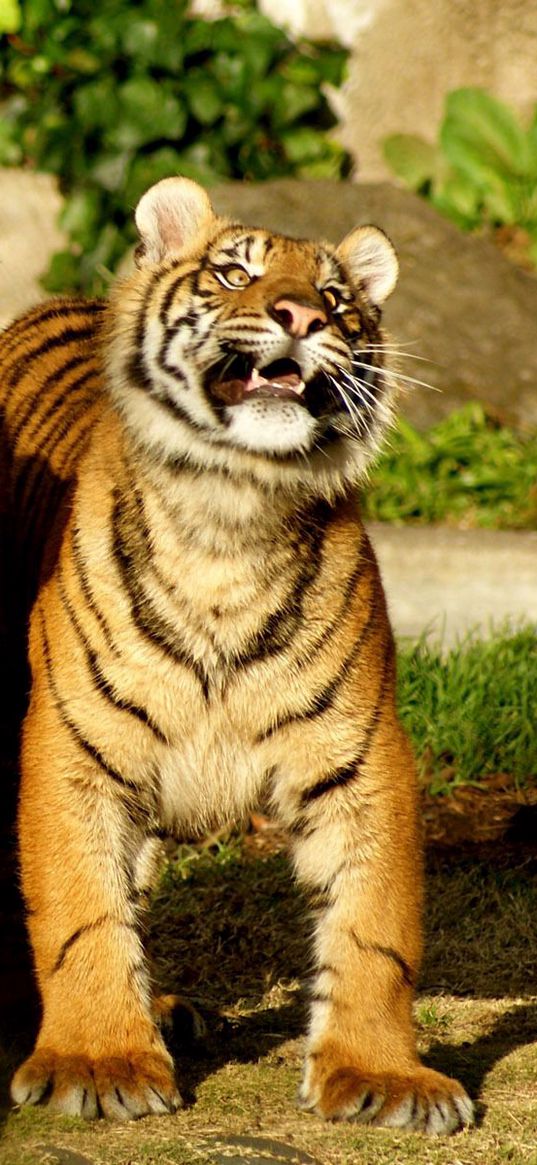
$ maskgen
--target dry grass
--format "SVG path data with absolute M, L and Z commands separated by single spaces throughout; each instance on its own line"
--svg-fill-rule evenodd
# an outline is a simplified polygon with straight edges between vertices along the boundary
M 534 859 L 521 853 L 502 865 L 499 847 L 494 861 L 456 852 L 432 859 L 429 871 L 428 943 L 417 1010 L 421 1047 L 429 1062 L 461 1077 L 479 1102 L 479 1127 L 454 1138 L 428 1140 L 420 1135 L 367 1131 L 352 1125 L 328 1125 L 294 1110 L 294 1096 L 299 1079 L 304 1008 L 299 983 L 307 969 L 304 940 L 307 929 L 299 896 L 291 885 L 284 857 L 279 852 L 262 858 L 233 839 L 209 851 L 183 848 L 168 868 L 152 911 L 151 940 L 160 981 L 165 988 L 184 988 L 201 1009 L 210 1028 L 206 1041 L 185 1051 L 189 1033 L 175 1031 L 179 1077 L 190 1106 L 174 1118 L 150 1118 L 129 1126 L 93 1125 L 53 1118 L 42 1110 L 9 1114 L 0 1153 L 1 1165 L 83 1165 L 84 1157 L 92 1165 L 190 1165 L 267 1160 L 267 1147 L 245 1157 L 245 1146 L 217 1147 L 226 1138 L 250 1134 L 295 1147 L 297 1163 L 306 1152 L 323 1165 L 537 1165 L 537 987 L 534 976 L 537 945 L 537 900 Z M 17 1053 L 12 1045 L 7 1061 Z

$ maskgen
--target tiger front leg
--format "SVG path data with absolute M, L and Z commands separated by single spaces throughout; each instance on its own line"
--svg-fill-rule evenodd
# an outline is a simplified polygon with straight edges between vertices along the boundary
M 300 1105 L 327 1119 L 350 1119 L 366 1124 L 446 1134 L 472 1122 L 473 1106 L 460 1083 L 422 1065 L 417 1054 L 412 1014 L 413 997 L 421 950 L 422 869 L 414 772 L 409 746 L 393 714 L 383 714 L 365 758 L 319 778 L 295 797 L 294 822 L 291 818 L 289 796 L 279 798 L 293 836 L 293 855 L 298 877 L 310 893 L 315 916 L 314 954 L 316 970 L 312 983 L 310 1024 Z
M 24 733 L 19 831 L 22 884 L 28 908 L 28 923 L 42 1005 L 42 1022 L 34 1051 L 15 1074 L 10 1092 L 18 1104 L 48 1103 L 50 1109 L 64 1114 L 124 1119 L 173 1111 L 182 1103 L 175 1082 L 172 1061 L 153 1022 L 147 969 L 138 929 L 134 870 L 143 835 L 134 822 L 136 812 L 132 789 L 120 787 L 60 719 L 57 708 L 34 694 Z

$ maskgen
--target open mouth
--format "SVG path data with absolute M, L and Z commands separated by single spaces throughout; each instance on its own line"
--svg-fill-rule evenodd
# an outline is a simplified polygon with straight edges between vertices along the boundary
M 228 357 L 210 370 L 208 381 L 212 395 L 227 405 L 236 405 L 248 400 L 265 398 L 277 398 L 291 400 L 305 405 L 304 396 L 306 387 L 298 362 L 288 358 L 278 359 L 261 368 L 256 367 L 254 359 L 247 355 L 236 353 L 232 358 Z

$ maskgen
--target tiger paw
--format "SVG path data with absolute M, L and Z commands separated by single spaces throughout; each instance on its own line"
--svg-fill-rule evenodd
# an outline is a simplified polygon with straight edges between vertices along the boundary
M 176 1086 L 170 1061 L 163 1055 L 152 1052 L 134 1052 L 126 1056 L 94 1059 L 75 1055 L 62 1055 L 43 1047 L 28 1058 L 15 1075 L 11 1087 L 12 1098 L 18 1105 L 46 1103 L 52 1112 L 92 1119 L 102 1115 L 113 1120 L 127 1120 L 149 1115 L 172 1113 L 183 1104 Z
M 473 1105 L 463 1088 L 457 1081 L 420 1065 L 413 1074 L 375 1073 L 353 1066 L 340 1066 L 323 1075 L 321 1058 L 314 1060 L 301 1089 L 299 1101 L 301 1107 L 327 1119 L 356 1121 L 363 1124 L 443 1135 L 453 1133 L 472 1123 L 474 1118 Z

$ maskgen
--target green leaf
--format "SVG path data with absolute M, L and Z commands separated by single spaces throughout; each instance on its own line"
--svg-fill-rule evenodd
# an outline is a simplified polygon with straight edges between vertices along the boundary
M 13 34 L 20 30 L 22 22 L 22 16 L 20 4 L 17 0 L 0 0 L 0 34 Z
M 78 189 L 66 200 L 60 216 L 60 227 L 84 248 L 89 246 L 98 223 L 102 210 L 102 199 L 101 192 L 96 189 Z
M 349 56 L 347 49 L 330 45 L 326 46 L 316 45 L 315 59 L 320 80 L 337 88 L 342 84 L 345 78 Z M 308 52 L 307 46 L 303 46 L 302 51 Z M 309 52 L 313 52 L 310 47 Z
M 13 165 L 21 165 L 23 158 L 23 152 L 18 138 L 17 127 L 5 120 L 0 120 L 0 165 L 6 166 Z
M 446 102 L 446 116 L 441 131 L 441 144 L 449 160 L 456 166 L 463 165 L 466 156 L 476 159 L 480 156 L 483 166 L 490 170 L 525 175 L 531 166 L 531 153 L 527 135 L 506 106 L 482 90 L 475 88 L 463 88 L 450 93 Z
M 102 76 L 94 81 L 78 86 L 73 98 L 74 110 L 77 120 L 83 128 L 87 131 L 97 128 L 107 128 L 117 124 L 118 114 L 117 88 L 113 76 Z
M 170 91 L 168 87 L 148 77 L 136 77 L 125 82 L 118 90 L 119 116 L 118 124 L 107 134 L 107 144 L 120 150 L 133 150 L 161 138 L 167 138 L 175 141 L 181 139 L 186 126 L 187 116 L 184 106 Z
M 394 134 L 384 139 L 383 146 L 384 157 L 396 176 L 400 178 L 413 190 L 418 190 L 433 179 L 438 163 L 438 149 L 416 135 L 404 134 Z
M 127 171 L 132 158 L 132 153 L 127 150 L 120 152 L 114 151 L 107 152 L 100 152 L 88 168 L 88 173 L 95 182 L 109 192 L 114 193 L 123 188 L 126 180 Z
M 64 59 L 66 66 L 76 72 L 89 75 L 98 71 L 100 67 L 99 57 L 80 46 L 68 52 Z
M 497 167 L 484 158 L 483 151 L 459 138 L 450 143 L 449 157 L 453 166 L 467 183 L 472 185 L 480 196 L 480 200 L 492 220 L 502 223 L 512 224 L 517 222 L 520 214 L 519 186 L 516 176 Z
M 324 151 L 325 141 L 318 131 L 309 127 L 300 127 L 282 133 L 282 141 L 288 159 L 294 163 L 301 165 L 307 161 L 313 161 L 319 158 Z
M 55 253 L 51 260 L 48 270 L 41 281 L 45 289 L 54 294 L 73 289 L 79 285 L 80 271 L 80 258 L 67 249 Z
M 290 82 L 285 82 L 278 87 L 278 95 L 273 108 L 272 125 L 285 125 L 301 119 L 303 115 L 317 107 L 318 103 L 318 93 L 315 89 L 304 86 L 299 86 Z
M 463 229 L 471 229 L 479 224 L 481 217 L 480 213 L 481 195 L 476 186 L 461 173 L 451 173 L 442 182 L 435 184 L 431 197 L 434 206 L 442 213 L 453 220 Z
M 191 72 L 185 79 L 184 90 L 191 113 L 202 125 L 212 125 L 224 112 L 224 104 L 216 81 L 210 74 L 198 69 Z

